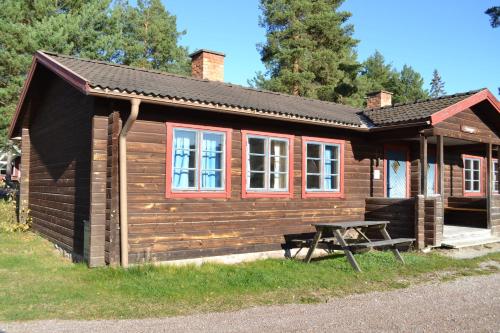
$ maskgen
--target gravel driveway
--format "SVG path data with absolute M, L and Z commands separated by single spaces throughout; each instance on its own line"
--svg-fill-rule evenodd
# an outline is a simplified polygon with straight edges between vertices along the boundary
M 252 308 L 235 312 L 215 313 L 160 319 L 87 321 L 67 321 L 55 320 L 18 323 L 0 323 L 0 332 L 12 333 L 17 332 L 72 332 L 96 332 L 115 333 L 140 332 L 351 332 L 500 332 L 500 273 L 494 275 L 469 277 L 449 282 L 415 286 L 410 288 L 386 292 L 377 292 L 361 295 L 355 295 L 344 298 L 331 299 L 328 303 L 308 305 L 290 305 Z

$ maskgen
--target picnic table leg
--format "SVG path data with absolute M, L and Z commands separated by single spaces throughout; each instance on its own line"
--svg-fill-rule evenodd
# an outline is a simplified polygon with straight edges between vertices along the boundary
M 305 262 L 308 263 L 310 262 L 312 255 L 322 235 L 322 228 L 318 229 L 314 237 L 312 242 L 305 259 Z
M 348 245 L 342 235 L 338 229 L 334 230 L 333 231 L 333 232 L 338 242 L 341 246 L 348 260 L 351 265 L 356 271 L 361 272 L 361 270 L 352 253 Z
M 405 262 L 399 251 L 394 244 L 391 249 L 393 253 L 397 260 L 398 260 L 404 264 L 405 264 Z M 391 238 L 386 229 L 386 226 L 384 226 L 384 227 L 380 229 L 380 231 L 382 235 L 385 240 L 390 240 Z

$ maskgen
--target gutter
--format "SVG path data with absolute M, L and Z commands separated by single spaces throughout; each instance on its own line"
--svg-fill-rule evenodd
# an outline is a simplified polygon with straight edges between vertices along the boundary
M 127 171 L 127 135 L 138 116 L 141 100 L 136 98 L 130 99 L 131 105 L 131 111 L 129 116 L 119 135 L 119 178 L 120 184 L 119 188 L 120 196 L 119 206 L 120 212 L 119 216 L 120 224 L 120 231 L 121 263 L 122 267 L 128 267 L 128 214 Z

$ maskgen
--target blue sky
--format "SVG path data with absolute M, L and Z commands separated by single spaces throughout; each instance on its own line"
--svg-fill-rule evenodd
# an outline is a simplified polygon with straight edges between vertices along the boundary
M 364 60 L 376 50 L 380 51 L 391 64 L 400 69 L 404 64 L 409 64 L 424 76 L 425 88 L 429 88 L 429 84 L 434 68 L 438 69 L 445 83 L 446 92 L 450 94 L 485 87 L 489 88 L 496 96 L 500 85 L 500 28 L 493 29 L 489 24 L 489 17 L 483 13 L 487 8 L 500 4 L 495 0 L 420 0 L 416 1 L 384 0 L 369 1 L 365 0 L 347 0 L 341 8 L 352 12 L 351 22 L 355 28 L 354 37 L 360 40 L 357 50 L 359 61 Z M 265 30 L 258 26 L 259 0 L 220 0 L 214 1 L 192 0 L 163 0 L 168 11 L 177 16 L 178 29 L 188 31 L 179 42 L 191 51 L 201 48 L 206 48 L 226 53 L 225 72 L 225 81 L 245 85 L 254 75 L 257 70 L 264 70 L 255 44 L 265 41 Z

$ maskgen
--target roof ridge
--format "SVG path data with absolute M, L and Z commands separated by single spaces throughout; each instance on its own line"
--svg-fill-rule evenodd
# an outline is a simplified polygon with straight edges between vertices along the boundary
M 211 84 L 223 85 L 232 88 L 236 87 L 250 91 L 264 93 L 281 96 L 289 98 L 297 98 L 317 103 L 341 106 L 350 109 L 345 111 L 361 112 L 361 109 L 351 106 L 339 103 L 306 97 L 271 91 L 264 89 L 248 87 L 237 84 L 203 79 L 193 78 L 193 77 L 177 74 L 151 69 L 140 68 L 127 65 L 120 64 L 99 60 L 97 60 L 62 54 L 50 51 L 38 50 L 46 55 L 66 58 L 93 63 L 94 63 L 123 68 L 125 68 L 136 71 L 151 73 L 174 77 L 190 80 L 201 82 L 207 82 Z
M 480 88 L 482 89 L 477 89 L 464 92 L 461 92 L 453 94 L 435 97 L 424 99 L 418 99 L 414 101 L 411 102 L 399 103 L 392 105 L 364 110 L 363 111 L 363 112 L 380 110 L 389 109 L 396 107 L 422 103 L 429 102 L 437 100 L 447 99 L 462 96 L 471 95 L 479 92 L 487 88 Z

